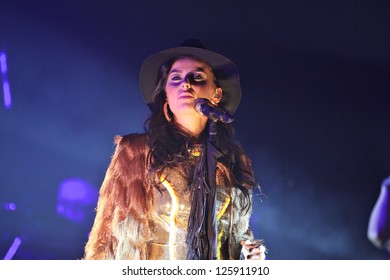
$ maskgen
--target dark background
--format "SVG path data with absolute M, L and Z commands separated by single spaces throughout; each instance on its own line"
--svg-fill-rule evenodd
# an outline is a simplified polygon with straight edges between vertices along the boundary
M 250 0 L 226 1 L 17 1 L 0 0 L 0 50 L 6 53 L 12 100 L 12 108 L 0 107 L 0 258 L 4 257 L 16 236 L 21 242 L 13 259 L 80 259 L 94 216 L 94 203 L 72 199 L 66 209 L 86 215 L 79 220 L 57 212 L 59 185 L 67 178 L 78 178 L 87 181 L 97 193 L 113 151 L 113 135 L 143 131 L 143 121 L 149 113 L 143 102 L 138 85 L 138 75 L 143 59 L 160 50 L 179 45 L 185 38 L 199 38 L 207 47 L 232 59 L 240 70 L 243 93 L 243 100 L 236 114 L 236 135 L 252 159 L 256 177 L 268 197 L 261 199 L 256 195 L 252 225 L 256 237 L 265 239 L 269 248 L 268 259 L 389 259 L 389 255 L 373 246 L 366 237 L 369 215 L 378 195 L 382 180 L 390 174 L 390 6 L 388 1 L 256 1 Z M 14 211 L 7 210 L 11 202 L 17 207 Z

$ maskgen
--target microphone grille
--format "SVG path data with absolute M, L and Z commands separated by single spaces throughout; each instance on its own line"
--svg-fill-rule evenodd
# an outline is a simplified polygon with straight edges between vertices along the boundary
M 205 98 L 197 98 L 194 102 L 194 107 L 195 109 L 199 114 L 204 115 L 203 110 L 203 104 L 206 104 L 204 103 L 209 101 Z

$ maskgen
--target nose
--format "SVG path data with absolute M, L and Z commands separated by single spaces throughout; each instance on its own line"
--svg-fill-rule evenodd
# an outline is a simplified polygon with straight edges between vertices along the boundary
M 191 87 L 190 83 L 184 80 L 181 84 L 181 88 L 183 89 L 187 89 Z
M 183 80 L 181 84 L 181 87 L 184 88 L 189 88 L 191 87 L 191 83 L 192 79 L 191 80 L 191 75 L 186 75 Z

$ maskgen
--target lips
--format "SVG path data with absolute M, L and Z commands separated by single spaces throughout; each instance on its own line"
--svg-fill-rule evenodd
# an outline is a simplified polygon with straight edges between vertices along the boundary
M 179 97 L 177 98 L 181 99 L 185 99 L 194 98 L 194 95 L 189 91 L 182 91 L 179 93 Z
M 190 99 L 195 98 L 191 95 L 181 95 L 180 94 L 179 99 Z

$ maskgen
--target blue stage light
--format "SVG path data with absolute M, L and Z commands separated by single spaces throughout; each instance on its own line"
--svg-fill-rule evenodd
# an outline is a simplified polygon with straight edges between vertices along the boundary
M 14 203 L 5 203 L 4 205 L 4 209 L 8 211 L 15 211 L 16 209 L 16 204 Z
M 6 53 L 4 52 L 0 52 L 0 67 L 2 82 L 3 93 L 4 101 L 4 105 L 6 109 L 10 109 L 12 104 L 11 96 L 10 87 L 8 80 L 8 73 L 7 75 L 8 70 L 6 57 Z
M 97 202 L 98 195 L 98 191 L 84 179 L 76 178 L 70 178 L 62 181 L 58 189 L 57 206 L 57 213 L 67 219 L 76 222 L 81 222 L 85 220 L 88 216 L 88 215 L 95 206 Z

